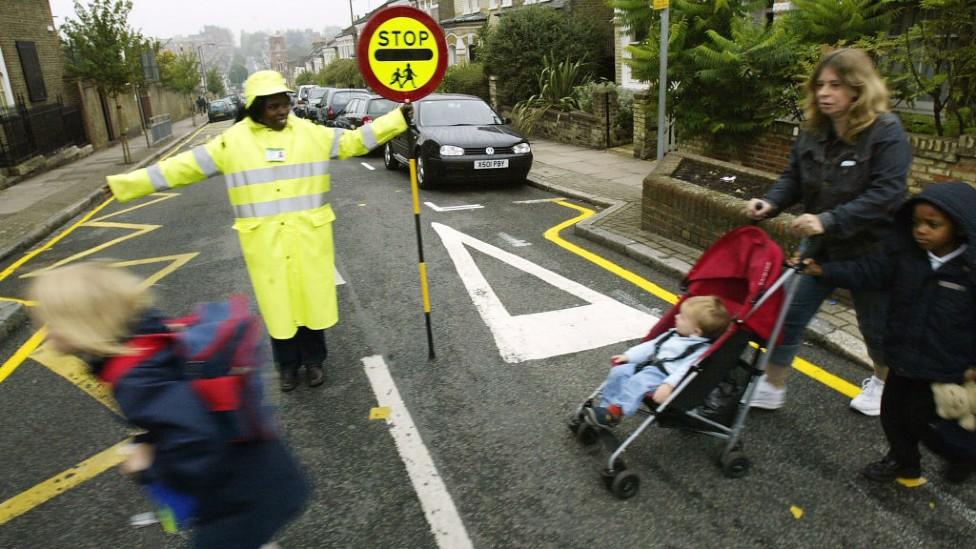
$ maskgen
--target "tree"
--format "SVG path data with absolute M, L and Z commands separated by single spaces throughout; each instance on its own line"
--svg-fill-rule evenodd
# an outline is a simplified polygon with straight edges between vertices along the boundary
M 170 52 L 162 52 L 157 58 L 160 69 L 160 77 L 163 85 L 181 94 L 191 103 L 190 111 L 191 117 L 195 117 L 196 109 L 192 102 L 192 95 L 197 88 L 199 81 L 200 68 L 197 56 L 184 52 L 178 56 Z
M 317 79 L 317 74 L 309 71 L 301 72 L 295 79 L 295 84 L 299 86 L 304 85 L 315 84 Z
M 794 8 L 785 14 L 785 26 L 794 37 L 803 42 L 830 45 L 849 44 L 867 36 L 873 36 L 880 32 L 886 32 L 890 27 L 896 12 L 893 0 L 792 0 Z
M 353 59 L 336 59 L 320 71 L 315 78 L 315 82 L 323 86 L 350 88 L 361 88 L 365 87 L 365 82 L 358 68 L 357 62 Z
M 236 86 L 241 87 L 248 77 L 248 71 L 242 61 L 241 63 L 233 65 L 230 69 L 228 77 L 231 83 Z
M 132 8 L 132 0 L 92 0 L 87 8 L 79 1 L 75 0 L 74 5 L 76 19 L 66 19 L 60 29 L 66 69 L 72 77 L 93 81 L 101 95 L 114 97 L 118 114 L 119 134 L 123 147 L 124 162 L 131 162 L 118 95 L 144 82 L 139 58 L 142 52 L 153 49 L 152 44 L 128 25 L 128 16 Z
M 216 96 L 223 96 L 225 93 L 225 89 L 222 77 L 219 73 L 218 69 L 215 67 L 207 70 L 206 75 L 206 85 L 208 92 L 209 92 Z
M 485 25 L 479 33 L 480 44 L 478 52 L 480 60 L 492 76 L 497 76 L 499 100 L 502 104 L 512 105 L 518 101 L 539 93 L 538 67 L 543 66 L 546 55 L 580 62 L 586 71 L 593 73 L 596 77 L 612 75 L 612 68 L 601 65 L 609 40 L 605 32 L 592 21 L 582 18 L 571 17 L 562 11 L 538 6 L 529 6 L 509 13 L 493 27 Z

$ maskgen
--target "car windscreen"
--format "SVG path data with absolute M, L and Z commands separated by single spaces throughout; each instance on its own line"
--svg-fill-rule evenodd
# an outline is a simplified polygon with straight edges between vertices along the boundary
M 503 122 L 484 101 L 472 99 L 458 99 L 456 100 L 437 100 L 424 102 L 420 111 L 420 124 L 426 126 L 482 125 L 502 124 Z
M 362 94 L 355 92 L 339 92 L 334 95 L 333 100 L 333 106 L 336 111 L 341 109 L 353 98 Z
M 385 99 L 375 99 L 370 101 L 367 110 L 367 114 L 372 115 L 380 115 L 385 114 L 393 110 L 396 104 L 392 101 Z
M 325 88 L 317 88 L 312 90 L 308 94 L 309 102 L 314 105 L 318 103 L 328 90 Z

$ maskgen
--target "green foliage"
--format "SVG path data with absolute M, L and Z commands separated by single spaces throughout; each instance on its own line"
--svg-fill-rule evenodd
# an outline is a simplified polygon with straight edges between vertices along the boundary
M 612 69 L 612 60 L 607 61 L 607 47 L 609 38 L 596 22 L 589 19 L 572 17 L 561 11 L 538 6 L 531 6 L 509 12 L 496 25 L 483 27 L 480 34 L 479 58 L 489 70 L 490 74 L 498 77 L 498 93 L 500 103 L 509 105 L 533 95 L 539 94 L 541 90 L 537 67 L 542 66 L 546 57 L 554 55 L 577 61 L 599 76 L 610 76 Z
M 234 85 L 240 87 L 246 80 L 248 76 L 248 69 L 244 66 L 242 62 L 234 64 L 230 68 L 228 76 L 229 81 Z M 235 56 L 236 60 L 239 56 Z
M 513 112 L 520 129 L 529 133 L 548 110 L 568 111 L 580 109 L 579 103 L 573 89 L 591 80 L 590 74 L 584 72 L 583 62 L 567 60 L 557 62 L 548 56 L 543 59 L 543 68 L 537 78 L 537 87 L 540 91 L 515 105 Z
M 225 89 L 224 84 L 218 69 L 215 67 L 207 70 L 206 73 L 206 83 L 207 91 L 218 97 L 225 95 Z
M 309 71 L 305 71 L 298 75 L 295 80 L 295 85 L 298 86 L 304 85 L 315 84 L 317 75 Z
M 322 69 L 316 76 L 314 83 L 324 86 L 346 88 L 361 88 L 365 87 L 365 82 L 359 70 L 356 60 L 352 59 L 337 59 Z
M 972 0 L 922 0 L 913 5 L 906 6 L 901 13 L 910 25 L 906 33 L 896 36 L 878 36 L 866 42 L 882 59 L 886 59 L 889 73 L 899 72 L 903 77 L 899 82 L 899 98 L 911 103 L 923 97 L 933 101 L 933 128 L 938 135 L 956 135 L 976 126 L 976 3 Z M 948 126 L 945 122 L 947 115 L 955 122 Z
M 474 95 L 488 101 L 489 97 L 488 81 L 484 73 L 483 66 L 479 63 L 470 63 L 466 64 L 459 64 L 448 67 L 444 79 L 436 91 L 446 93 L 457 93 Z
M 859 39 L 888 31 L 895 16 L 894 0 L 793 0 L 794 9 L 785 14 L 784 23 L 789 33 L 797 40 L 807 43 L 835 45 L 840 44 L 849 44 Z
M 798 71 L 805 61 L 819 55 L 815 46 L 799 43 L 790 37 L 781 23 L 768 26 L 756 22 L 751 14 L 758 4 L 750 0 L 717 0 L 713 2 L 690 0 L 672 0 L 669 34 L 668 67 L 668 109 L 674 118 L 680 135 L 709 137 L 718 146 L 728 146 L 753 138 L 784 114 L 797 113 L 798 83 L 807 76 Z M 629 48 L 634 76 L 656 87 L 659 68 L 660 19 L 658 13 L 651 13 L 650 3 L 625 0 L 613 0 L 612 5 L 620 10 L 621 20 L 635 34 L 640 30 L 647 30 L 647 39 Z
M 66 69 L 71 76 L 92 81 L 101 91 L 111 95 L 116 95 L 124 91 L 131 85 L 140 85 L 143 80 L 140 62 L 140 53 L 152 49 L 152 44 L 137 31 L 129 27 L 128 16 L 132 8 L 132 0 L 92 0 L 87 7 L 77 0 L 74 3 L 75 19 L 66 19 L 60 29 Z
M 199 84 L 200 67 L 196 56 L 188 53 L 182 53 L 178 56 L 170 52 L 163 52 L 157 58 L 160 69 L 160 74 L 163 85 L 183 95 L 189 95 L 193 93 Z

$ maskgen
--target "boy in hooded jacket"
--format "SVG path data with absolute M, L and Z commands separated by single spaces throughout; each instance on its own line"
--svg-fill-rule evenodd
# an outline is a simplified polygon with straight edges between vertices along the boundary
M 869 479 L 880 482 L 897 480 L 908 487 L 922 483 L 919 442 L 946 459 L 945 477 L 948 482 L 963 482 L 975 468 L 971 459 L 952 450 L 931 427 L 938 421 L 931 386 L 932 382 L 961 383 L 968 368 L 976 364 L 976 264 L 976 189 L 964 182 L 954 181 L 930 186 L 904 203 L 896 215 L 893 231 L 882 248 L 872 254 L 848 261 L 819 264 L 812 260 L 805 260 L 805 272 L 846 288 L 888 290 L 890 298 L 884 337 L 884 351 L 890 370 L 881 401 L 881 421 L 890 449 L 882 460 L 869 464 L 862 472 Z

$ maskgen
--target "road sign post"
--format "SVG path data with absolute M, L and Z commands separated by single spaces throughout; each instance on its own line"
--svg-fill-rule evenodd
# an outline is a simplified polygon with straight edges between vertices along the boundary
M 659 56 L 659 86 L 657 148 L 656 160 L 661 161 L 665 153 L 667 137 L 666 118 L 667 63 L 668 56 L 669 26 L 669 0 L 653 0 L 653 6 L 655 10 L 661 10 L 661 22 Z
M 359 39 L 357 54 L 360 70 L 366 82 L 373 91 L 390 100 L 408 103 L 417 101 L 434 91 L 443 79 L 447 64 L 447 49 L 443 33 L 437 22 L 423 11 L 408 6 L 396 6 L 379 11 L 368 20 Z M 432 330 L 429 291 L 421 228 L 419 191 L 417 181 L 415 151 L 411 145 L 409 152 L 409 166 L 414 218 L 418 249 L 418 267 L 428 343 L 429 359 L 435 358 Z

